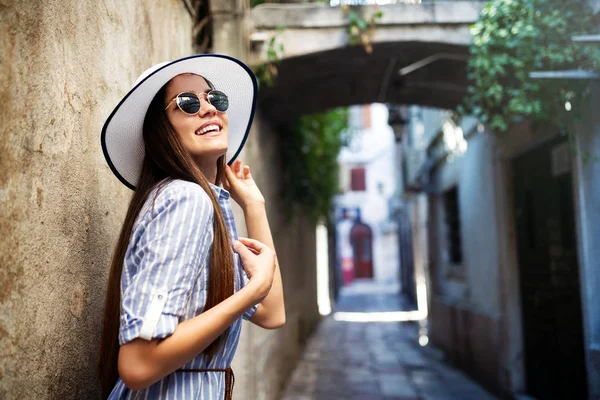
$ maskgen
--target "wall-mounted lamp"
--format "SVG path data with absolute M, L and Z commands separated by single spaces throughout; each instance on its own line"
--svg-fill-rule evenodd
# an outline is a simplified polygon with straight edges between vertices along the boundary
M 405 127 L 409 124 L 408 110 L 406 106 L 394 105 L 388 105 L 389 114 L 388 117 L 388 124 L 392 127 L 396 142 L 398 143 L 402 141 L 402 137 L 404 134 Z

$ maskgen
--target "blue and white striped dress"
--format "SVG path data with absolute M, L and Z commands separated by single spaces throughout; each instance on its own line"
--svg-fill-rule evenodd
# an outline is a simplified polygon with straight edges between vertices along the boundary
M 134 224 L 129 246 L 126 253 L 121 280 L 121 307 L 119 341 L 121 345 L 139 337 L 148 340 L 155 338 L 164 338 L 172 334 L 179 322 L 195 317 L 202 312 L 206 301 L 211 247 L 213 236 L 213 206 L 208 196 L 198 184 L 180 180 L 175 180 L 166 184 L 155 197 L 156 190 L 150 194 Z M 180 372 L 176 371 L 146 389 L 138 391 L 129 390 L 120 378 L 108 399 L 189 399 L 218 400 L 223 399 L 225 391 L 225 372 Z M 181 368 L 185 369 L 224 369 L 230 366 L 238 344 L 242 322 L 240 317 L 231 327 L 228 339 L 224 346 L 209 363 L 202 353 Z M 228 191 L 211 184 L 221 208 L 232 241 L 238 238 Z M 234 252 L 235 278 L 235 291 L 239 290 L 248 281 L 238 255 Z M 244 313 L 244 319 L 249 319 L 256 310 L 256 306 Z

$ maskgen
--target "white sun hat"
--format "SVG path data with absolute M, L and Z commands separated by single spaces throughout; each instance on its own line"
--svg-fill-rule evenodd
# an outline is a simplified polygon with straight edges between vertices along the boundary
M 147 110 L 156 93 L 174 77 L 183 73 L 192 73 L 202 76 L 212 83 L 216 89 L 225 93 L 229 100 L 227 115 L 229 120 L 228 133 L 229 146 L 226 156 L 227 163 L 231 164 L 242 150 L 248 135 L 256 107 L 257 83 L 253 72 L 242 62 L 229 56 L 217 54 L 199 54 L 155 65 L 144 72 L 136 81 L 133 87 L 118 104 L 107 119 L 102 129 L 101 142 L 104 155 L 109 166 L 120 181 L 131 189 L 135 189 L 138 182 L 145 153 L 142 129 Z

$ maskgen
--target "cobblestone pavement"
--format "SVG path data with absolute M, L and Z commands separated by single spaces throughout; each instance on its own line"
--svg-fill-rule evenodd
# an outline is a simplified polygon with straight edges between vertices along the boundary
M 418 343 L 419 322 L 348 322 L 335 320 L 332 315 L 323 320 L 307 345 L 304 355 L 298 364 L 283 394 L 283 400 L 328 400 L 332 399 L 397 400 L 491 400 L 496 399 L 458 370 L 444 362 L 440 352 L 428 346 L 422 348 Z M 341 291 L 336 311 L 355 312 L 406 311 L 406 304 L 396 294 L 396 287 L 374 285 L 367 282 L 360 282 Z

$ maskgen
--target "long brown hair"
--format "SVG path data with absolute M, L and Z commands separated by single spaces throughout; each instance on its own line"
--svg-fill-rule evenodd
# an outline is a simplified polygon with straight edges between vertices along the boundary
M 145 155 L 138 184 L 131 199 L 112 259 L 105 302 L 104 315 L 99 354 L 98 375 L 101 387 L 102 398 L 107 398 L 118 378 L 117 362 L 119 349 L 118 336 L 120 320 L 120 288 L 122 269 L 134 223 L 147 198 L 156 186 L 160 192 L 161 187 L 173 179 L 179 179 L 193 182 L 201 186 L 211 200 L 214 211 L 213 225 L 214 235 L 211 251 L 207 299 L 204 310 L 211 308 L 233 294 L 234 290 L 234 276 L 233 255 L 228 231 L 219 205 L 207 180 L 180 141 L 164 110 L 164 100 L 168 82 L 158 92 L 153 99 L 146 114 L 143 127 L 143 135 L 145 146 Z M 203 351 L 209 358 L 213 357 L 226 341 L 229 330 L 228 329 Z M 215 184 L 219 185 L 223 180 L 225 164 L 225 156 L 221 156 L 217 162 L 217 175 Z

